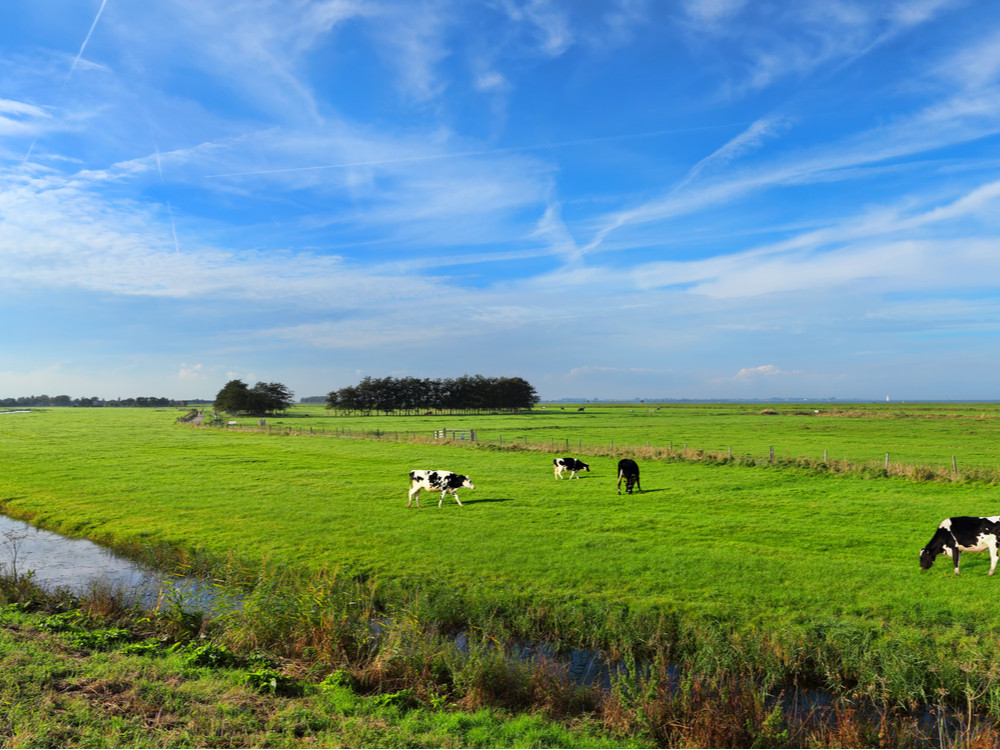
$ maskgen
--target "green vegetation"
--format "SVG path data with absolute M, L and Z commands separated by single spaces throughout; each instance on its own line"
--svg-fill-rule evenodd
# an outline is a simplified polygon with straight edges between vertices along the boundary
M 329 393 L 326 403 L 331 408 L 370 415 L 374 413 L 429 413 L 428 410 L 464 410 L 480 412 L 486 410 L 510 413 L 533 407 L 539 400 L 534 388 L 521 377 L 508 378 L 464 375 L 458 378 L 438 379 L 397 378 L 391 377 L 378 378 L 366 377 L 358 385 L 345 387 Z
M 912 718 L 934 705 L 965 717 L 963 731 L 972 732 L 975 717 L 1000 717 L 1000 644 L 994 636 L 1000 622 L 986 555 L 965 555 L 960 578 L 944 563 L 920 572 L 916 554 L 944 516 L 1000 514 L 989 460 L 998 407 L 948 405 L 809 410 L 728 405 L 545 408 L 526 415 L 358 418 L 298 406 L 264 430 L 199 428 L 174 423 L 181 410 L 52 410 L 0 417 L 0 448 L 5 458 L 2 504 L 7 513 L 65 533 L 86 535 L 137 555 L 200 567 L 230 586 L 256 582 L 255 599 L 223 625 L 216 639 L 237 654 L 263 651 L 323 675 L 346 669 L 366 690 L 392 696 L 409 689 L 417 706 L 507 706 L 513 710 L 559 704 L 552 717 L 597 716 L 610 732 L 653 744 L 851 744 L 844 734 L 812 734 L 773 701 L 783 692 L 819 687 L 842 701 L 861 701 L 895 728 L 878 743 L 923 744 Z M 512 679 L 488 645 L 528 640 L 600 650 L 630 669 L 608 699 L 564 697 L 537 688 L 541 677 Z M 463 507 L 426 501 L 422 510 L 406 509 L 407 470 L 447 468 L 471 475 L 478 489 L 462 492 Z M 639 457 L 644 494 L 617 496 L 614 465 L 619 454 Z M 483 649 L 467 653 L 476 669 L 441 650 L 441 639 L 457 630 L 479 635 Z M 592 472 L 574 480 L 554 480 L 550 459 L 563 454 L 589 456 Z M 744 728 L 721 736 L 679 732 L 728 710 Z M 885 472 L 881 462 L 864 458 L 865 451 L 914 457 L 905 467 L 936 466 L 932 472 Z M 433 429 L 475 429 L 480 442 L 430 440 Z M 388 618 L 387 634 L 372 645 L 371 618 Z M 279 675 L 265 671 L 255 679 L 279 692 Z M 855 462 L 851 467 L 821 460 L 823 449 Z M 365 617 L 347 616 L 363 600 Z M 378 440 L 347 440 L 362 431 Z M 959 461 L 957 475 L 940 455 Z M 837 731 L 851 724 L 841 711 Z
M 232 414 L 244 414 L 256 416 L 263 416 L 287 410 L 293 404 L 293 395 L 283 384 L 275 382 L 268 383 L 258 382 L 251 388 L 241 380 L 235 379 L 228 382 L 218 393 L 215 398 L 215 409 Z
M 28 584 L 5 579 L 0 586 L 0 739 L 5 747 L 492 747 L 623 747 L 593 720 L 578 720 L 572 730 L 538 712 L 524 714 L 484 707 L 468 710 L 421 705 L 406 691 L 367 694 L 344 672 L 333 672 L 321 680 L 293 674 L 259 654 L 246 659 L 225 648 L 176 632 L 169 617 L 148 614 L 115 600 L 106 592 L 81 600 L 36 591 Z

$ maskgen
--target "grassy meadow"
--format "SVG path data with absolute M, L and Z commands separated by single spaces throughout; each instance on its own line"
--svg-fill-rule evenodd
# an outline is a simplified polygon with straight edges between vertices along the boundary
M 473 450 L 466 445 L 386 440 L 343 440 L 315 435 L 246 433 L 175 425 L 175 410 L 52 410 L 4 416 L 0 429 L 5 468 L 2 500 L 7 511 L 52 529 L 127 546 L 153 543 L 251 559 L 265 558 L 314 569 L 345 567 L 418 582 L 436 581 L 453 588 L 511 588 L 532 595 L 690 609 L 721 614 L 734 612 L 858 614 L 921 624 L 942 614 L 974 624 L 992 611 L 984 597 L 955 608 L 956 585 L 942 564 L 925 576 L 916 569 L 916 554 L 943 516 L 1000 514 L 1000 499 L 992 485 L 901 481 L 844 473 L 678 461 L 642 461 L 643 494 L 616 495 L 615 456 L 595 456 L 579 479 L 554 480 L 549 452 Z M 444 468 L 471 475 L 478 489 L 465 491 L 461 510 L 449 496 L 439 510 L 436 497 L 422 492 L 422 509 L 406 508 L 407 472 L 413 468 Z M 966 556 L 960 596 L 989 582 L 976 577 L 989 566 L 986 555 Z M 616 434 L 620 445 L 639 444 L 640 433 L 622 426 Z M 612 412 L 612 421 L 631 418 Z
M 991 467 L 1000 410 L 996 405 L 876 405 L 798 408 L 783 405 L 637 405 L 552 407 L 522 415 L 336 417 L 319 406 L 297 408 L 262 431 L 255 420 L 241 420 L 246 427 L 220 429 L 176 424 L 181 409 L 52 409 L 0 416 L 0 449 L 5 469 L 0 491 L 3 512 L 60 532 L 85 536 L 131 551 L 180 549 L 193 558 L 358 576 L 420 599 L 434 618 L 473 628 L 498 617 L 513 621 L 522 635 L 623 653 L 625 640 L 704 673 L 726 670 L 755 675 L 774 689 L 800 682 L 901 704 L 950 701 L 1000 715 L 1000 678 L 991 666 L 1000 656 L 1000 618 L 987 555 L 963 555 L 961 577 L 943 559 L 927 573 L 918 569 L 917 553 L 947 515 L 1000 515 L 1000 497 L 992 480 L 957 476 L 927 482 L 878 472 L 885 455 L 915 464 Z M 477 489 L 459 492 L 465 507 L 421 492 L 421 509 L 406 508 L 407 472 L 414 468 L 447 469 L 471 475 Z M 618 454 L 639 457 L 644 493 L 617 495 L 615 467 Z M 579 455 L 592 465 L 578 480 L 554 479 L 553 455 Z M 476 429 L 481 443 L 427 441 L 432 429 Z M 694 460 L 698 451 L 726 452 L 731 444 L 734 456 L 756 455 L 756 461 Z M 857 470 L 830 471 L 820 460 L 826 449 L 832 459 L 857 461 Z M 669 459 L 652 459 L 646 445 L 689 449 Z M 348 434 L 379 432 L 380 439 L 340 439 Z M 781 457 L 807 457 L 815 463 L 784 462 Z M 778 461 L 766 461 L 772 445 Z
M 272 430 L 370 433 L 378 429 L 389 433 L 430 435 L 437 429 L 475 429 L 480 442 L 527 445 L 559 451 L 643 446 L 682 449 L 768 458 L 772 447 L 776 456 L 882 465 L 888 452 L 892 463 L 953 469 L 953 456 L 959 468 L 995 469 L 1000 463 L 1000 453 L 995 439 L 1000 426 L 1000 404 L 916 404 L 894 403 L 854 404 L 733 404 L 674 403 L 613 405 L 547 404 L 521 415 L 362 416 L 333 413 L 318 405 L 297 405 L 282 418 L 267 420 Z M 257 419 L 240 419 L 240 425 L 256 429 Z

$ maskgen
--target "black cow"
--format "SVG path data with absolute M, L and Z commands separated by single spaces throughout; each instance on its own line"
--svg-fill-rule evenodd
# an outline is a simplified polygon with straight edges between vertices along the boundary
M 578 477 L 578 471 L 590 471 L 589 465 L 573 457 L 566 457 L 564 458 L 557 458 L 553 460 L 555 478 L 560 479 L 564 471 L 570 472 L 570 478 Z
M 931 540 L 920 552 L 920 567 L 925 570 L 931 567 L 936 557 L 941 554 L 950 555 L 954 562 L 954 573 L 959 574 L 959 560 L 961 552 L 976 552 L 989 551 L 991 563 L 988 575 L 993 575 L 998 559 L 997 547 L 1000 534 L 1000 516 L 986 517 L 976 517 L 961 516 L 948 518 L 941 522 Z
M 637 464 L 634 460 L 625 458 L 620 460 L 618 464 L 618 494 L 621 494 L 621 485 L 623 478 L 626 483 L 626 492 L 633 495 L 633 486 L 640 492 L 642 491 L 639 479 L 639 468 Z
M 406 507 L 410 507 L 412 502 L 416 499 L 416 507 L 419 508 L 419 492 L 423 489 L 430 491 L 440 491 L 439 507 L 441 507 L 445 495 L 450 492 L 454 497 L 459 506 L 463 506 L 457 494 L 457 489 L 461 488 L 476 489 L 468 476 L 456 474 L 449 471 L 412 470 L 409 474 L 410 480 L 409 499 Z

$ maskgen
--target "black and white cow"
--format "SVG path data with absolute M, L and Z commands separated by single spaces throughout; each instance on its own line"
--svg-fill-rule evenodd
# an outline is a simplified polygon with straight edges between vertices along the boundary
M 462 506 L 457 493 L 458 488 L 476 489 L 469 477 L 448 471 L 413 470 L 409 472 L 410 482 L 408 508 L 416 499 L 416 507 L 419 508 L 419 490 L 440 491 L 439 507 L 441 507 L 444 498 L 447 493 L 451 493 L 460 507 Z
M 566 457 L 564 458 L 557 458 L 553 460 L 555 478 L 560 479 L 563 472 L 570 472 L 570 478 L 578 477 L 578 471 L 590 471 L 589 465 L 573 457 Z
M 640 492 L 642 491 L 639 479 L 639 468 L 636 462 L 631 459 L 624 458 L 619 461 L 618 466 L 618 494 L 621 494 L 621 485 L 623 478 L 626 483 L 626 492 L 633 495 L 633 486 Z
M 931 567 L 936 557 L 941 554 L 950 555 L 954 562 L 954 573 L 959 574 L 959 560 L 961 552 L 976 552 L 989 551 L 991 563 L 988 575 L 993 575 L 998 561 L 998 538 L 1000 538 L 1000 516 L 986 517 L 959 516 L 948 518 L 941 522 L 931 540 L 920 552 L 920 567 L 925 570 Z

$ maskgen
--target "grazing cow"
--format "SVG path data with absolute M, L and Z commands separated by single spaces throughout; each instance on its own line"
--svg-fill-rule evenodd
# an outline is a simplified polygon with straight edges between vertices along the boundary
M 578 477 L 578 471 L 590 471 L 589 465 L 573 457 L 567 457 L 563 458 L 557 458 L 553 460 L 555 478 L 560 479 L 563 472 L 566 471 L 570 472 L 570 478 Z
M 920 567 L 925 570 L 931 567 L 936 557 L 941 554 L 950 555 L 954 562 L 954 573 L 959 574 L 959 560 L 961 552 L 976 552 L 989 551 L 991 563 L 988 575 L 992 576 L 997 565 L 998 557 L 997 548 L 1000 535 L 1000 516 L 986 517 L 976 517 L 960 516 L 948 518 L 941 522 L 931 540 L 920 552 Z
M 623 478 L 626 483 L 626 492 L 633 495 L 633 486 L 641 492 L 641 485 L 639 479 L 639 468 L 637 464 L 634 460 L 625 458 L 620 460 L 618 464 L 618 494 L 621 494 L 621 485 Z
M 422 489 L 430 491 L 440 491 L 439 507 L 441 507 L 444 498 L 447 493 L 451 493 L 460 507 L 462 505 L 456 492 L 460 488 L 476 489 L 469 477 L 448 471 L 413 470 L 409 474 L 410 480 L 409 499 L 406 507 L 410 507 L 412 502 L 416 499 L 416 507 L 419 508 L 419 493 Z

